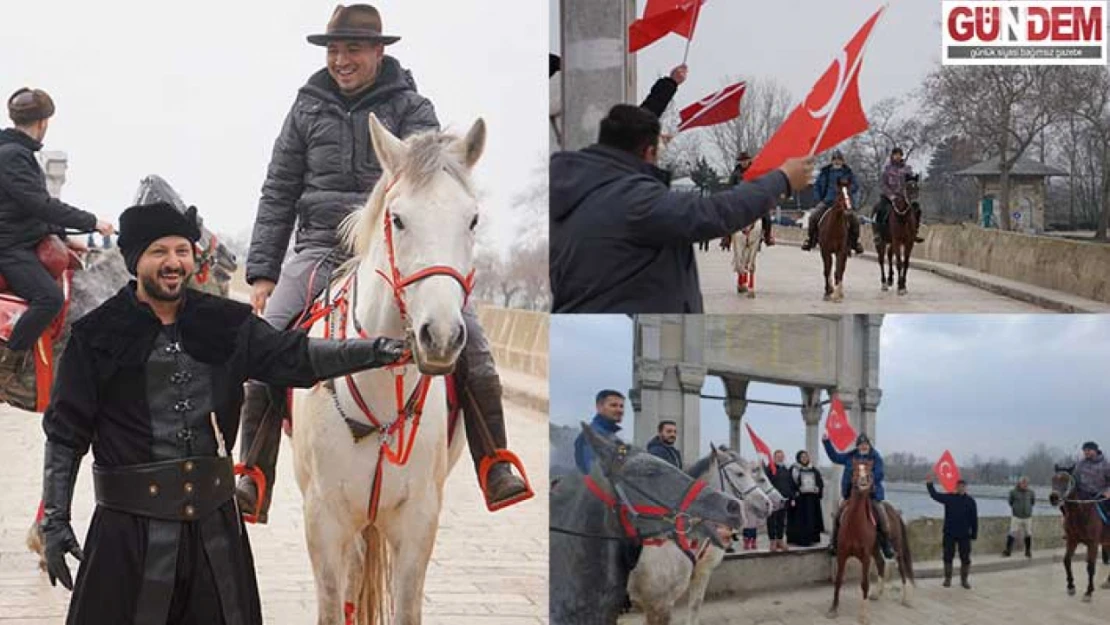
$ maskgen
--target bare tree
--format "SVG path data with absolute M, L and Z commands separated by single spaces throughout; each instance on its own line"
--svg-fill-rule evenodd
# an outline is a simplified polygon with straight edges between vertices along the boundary
M 774 79 L 760 78 L 748 80 L 740 108 L 740 115 L 736 119 L 698 131 L 712 149 L 703 150 L 702 154 L 708 158 L 715 169 L 731 173 L 737 155 L 744 150 L 754 155 L 762 148 L 783 123 L 793 103 L 791 94 L 783 85 Z M 744 78 L 732 77 L 724 79 L 722 86 L 738 82 Z
M 1045 129 L 1061 118 L 1070 106 L 1063 88 L 1066 68 L 1055 66 L 994 66 L 954 67 L 938 67 L 925 81 L 926 100 L 932 124 L 949 128 L 974 141 L 984 150 L 1000 158 L 1000 214 L 1003 230 L 1011 229 L 1009 204 L 1010 196 L 1010 172 L 1016 162 Z
M 1098 167 L 1097 173 L 1101 181 L 1099 203 L 1101 207 L 1096 228 L 1095 239 L 1106 242 L 1108 227 L 1110 223 L 1110 74 L 1106 67 L 1092 66 L 1088 67 L 1068 67 L 1063 74 L 1064 97 L 1074 105 L 1069 120 L 1073 126 L 1076 118 L 1082 121 L 1086 126 Z

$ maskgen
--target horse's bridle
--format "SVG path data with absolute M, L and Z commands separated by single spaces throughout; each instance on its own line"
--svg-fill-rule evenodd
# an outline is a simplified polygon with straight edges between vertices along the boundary
M 775 488 L 767 481 L 767 488 L 761 488 L 758 481 L 753 480 L 753 486 L 743 491 L 736 485 L 731 476 L 724 468 L 732 464 L 740 464 L 740 460 L 735 457 L 731 457 L 723 463 L 718 463 L 718 472 L 723 484 L 726 484 L 739 500 L 743 500 L 754 491 L 759 490 L 770 499 L 771 492 Z

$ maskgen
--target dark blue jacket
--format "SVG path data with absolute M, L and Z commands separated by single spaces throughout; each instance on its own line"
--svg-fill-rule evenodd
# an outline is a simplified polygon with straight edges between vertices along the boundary
M 741 183 L 731 190 L 707 196 L 669 190 L 669 175 L 631 154 L 598 144 L 578 151 L 554 153 L 550 162 L 550 283 L 553 295 L 552 313 L 699 314 L 704 310 L 693 243 L 733 235 L 770 212 L 779 196 L 789 192 L 789 182 L 782 172 L 774 171 L 754 181 Z
M 578 468 L 584 475 L 588 475 L 593 457 L 593 451 L 586 439 L 583 433 L 580 433 L 575 440 L 575 461 Z M 615 439 L 617 433 L 621 428 L 619 424 L 609 420 L 599 415 L 595 415 L 590 425 L 594 431 L 606 438 Z
M 969 495 L 949 494 L 939 494 L 932 483 L 928 483 L 927 488 L 930 495 L 933 499 L 944 506 L 945 512 L 943 530 L 944 535 L 957 539 L 977 540 L 978 526 L 977 506 L 974 499 Z
M 680 452 L 675 446 L 664 443 L 658 435 L 649 441 L 646 448 L 648 452 L 680 469 L 683 469 L 683 460 Z
M 873 448 L 869 454 L 865 455 L 855 449 L 843 454 L 838 452 L 832 445 L 830 441 L 826 439 L 823 443 L 826 452 L 830 460 L 835 464 L 842 465 L 850 469 L 843 471 L 841 485 L 843 499 L 849 499 L 851 492 L 851 483 L 852 479 L 850 467 L 855 459 L 870 460 L 874 462 L 872 471 L 874 480 L 873 498 L 879 501 L 885 500 L 884 479 L 884 467 L 881 454 Z
M 823 202 L 829 207 L 835 202 L 837 194 L 837 184 L 840 179 L 846 177 L 850 179 L 849 191 L 854 205 L 856 204 L 858 185 L 857 181 L 850 167 L 846 165 L 837 170 L 830 164 L 821 169 L 814 185 L 814 198 L 816 202 Z

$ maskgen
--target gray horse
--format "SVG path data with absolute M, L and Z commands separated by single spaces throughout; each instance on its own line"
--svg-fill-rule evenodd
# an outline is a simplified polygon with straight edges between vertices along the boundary
M 561 479 L 552 487 L 550 497 L 550 609 L 552 625 L 615 625 L 624 603 L 629 573 L 635 563 L 624 561 L 632 546 L 645 538 L 687 536 L 720 544 L 721 529 L 741 527 L 743 518 L 741 502 L 714 489 L 661 460 L 619 441 L 603 438 L 583 423 L 583 434 L 593 450 L 595 458 L 589 477 L 576 473 Z

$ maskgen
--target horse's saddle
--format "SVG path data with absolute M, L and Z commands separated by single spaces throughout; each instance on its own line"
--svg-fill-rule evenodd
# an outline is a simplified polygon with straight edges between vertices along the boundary
M 79 268 L 81 264 L 80 258 L 66 246 L 64 242 L 57 236 L 51 235 L 39 242 L 35 249 L 37 257 L 53 278 L 60 279 L 66 270 Z M 12 295 L 7 280 L 0 273 L 0 294 Z

